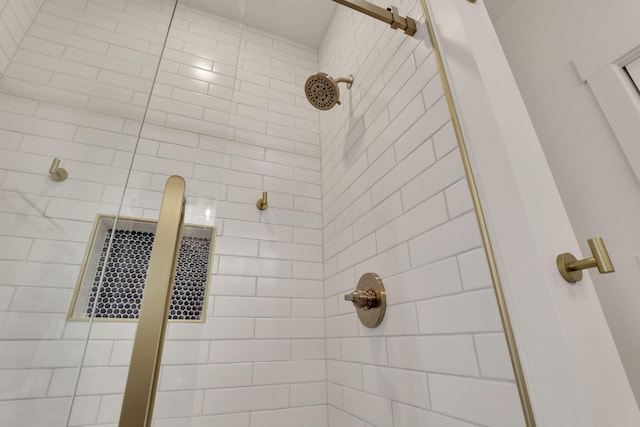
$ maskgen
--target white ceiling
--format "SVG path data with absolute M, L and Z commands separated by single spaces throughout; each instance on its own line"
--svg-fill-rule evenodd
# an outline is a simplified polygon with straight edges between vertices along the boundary
M 315 49 L 319 48 L 329 22 L 337 4 L 330 0 L 180 0 L 181 4 L 207 11 L 226 18 L 241 22 L 248 26 L 253 27 Z

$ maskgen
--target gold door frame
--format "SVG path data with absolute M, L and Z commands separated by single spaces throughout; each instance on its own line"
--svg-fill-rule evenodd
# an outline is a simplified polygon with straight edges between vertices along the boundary
M 425 0 L 420 0 L 430 37 L 438 70 L 443 87 L 463 164 L 473 203 L 493 284 L 495 295 L 507 345 L 524 416 L 527 427 L 537 427 L 516 342 L 507 306 L 495 256 L 477 186 L 463 134 L 460 120 L 455 105 L 453 96 L 446 72 L 442 55 L 437 40 L 432 20 Z
M 119 423 L 119 427 L 151 427 L 153 411 L 169 310 L 184 217 L 185 203 L 185 180 L 178 176 L 171 176 L 166 182 L 156 234 L 153 245 L 145 289 L 140 312 Z

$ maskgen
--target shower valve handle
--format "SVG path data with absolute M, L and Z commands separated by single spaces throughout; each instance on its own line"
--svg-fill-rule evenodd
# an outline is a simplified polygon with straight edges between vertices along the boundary
M 347 301 L 351 301 L 356 307 L 361 308 L 368 309 L 376 306 L 378 299 L 376 294 L 374 290 L 368 289 L 370 290 L 357 290 L 351 293 L 345 295 L 344 298 Z

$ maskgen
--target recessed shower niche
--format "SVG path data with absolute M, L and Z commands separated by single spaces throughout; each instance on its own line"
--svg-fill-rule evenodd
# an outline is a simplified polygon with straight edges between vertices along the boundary
M 99 320 L 127 320 L 132 321 L 138 319 L 157 224 L 155 220 L 128 218 L 98 215 L 95 222 L 79 277 L 69 315 L 69 319 L 86 320 L 93 318 Z M 216 232 L 216 227 L 185 224 L 182 233 L 169 315 L 169 320 L 178 321 L 199 321 L 204 322 L 205 318 Z

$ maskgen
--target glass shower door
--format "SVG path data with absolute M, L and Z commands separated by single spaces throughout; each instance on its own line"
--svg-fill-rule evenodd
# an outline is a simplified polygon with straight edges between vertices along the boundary
M 129 362 L 127 352 L 136 324 L 126 317 L 136 316 L 138 308 L 112 289 L 107 290 L 103 278 L 123 275 L 131 283 L 139 279 L 131 266 L 111 265 L 113 250 L 143 252 L 153 228 L 162 195 L 161 181 L 178 170 L 164 172 L 156 162 L 140 158 L 134 162 L 147 167 L 132 168 L 134 157 L 149 152 L 139 136 L 173 9 L 174 1 L 74 2 L 24 0 L 0 3 L 0 272 L 0 425 L 15 426 L 44 426 L 91 425 L 113 421 L 112 412 L 117 414 Z M 138 247 L 125 247 L 130 240 L 137 239 Z M 131 259 L 140 260 L 141 253 L 129 254 Z

